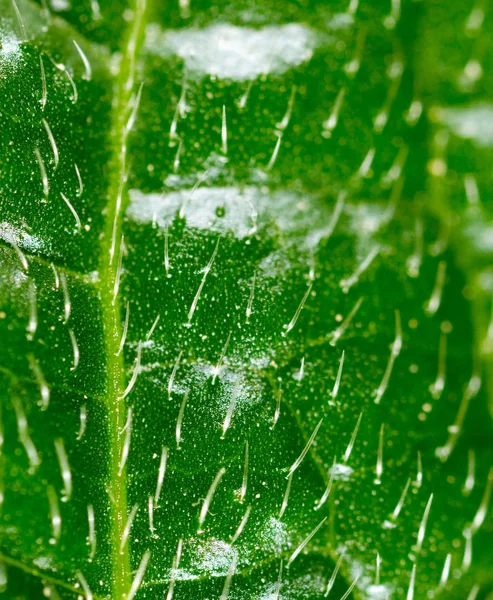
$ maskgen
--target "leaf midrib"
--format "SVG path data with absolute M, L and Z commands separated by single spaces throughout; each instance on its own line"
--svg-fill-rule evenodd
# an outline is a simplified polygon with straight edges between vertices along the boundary
M 108 411 L 108 433 L 109 447 L 108 492 L 110 511 L 111 581 L 112 599 L 125 598 L 132 584 L 132 568 L 128 542 L 120 552 L 120 546 L 127 517 L 127 478 L 125 469 L 120 469 L 124 438 L 121 434 L 126 418 L 126 403 L 124 398 L 125 382 L 125 368 L 123 354 L 118 352 L 122 331 L 118 293 L 114 294 L 115 281 L 118 275 L 118 257 L 110 254 L 112 248 L 119 249 L 122 236 L 122 226 L 124 210 L 122 179 L 126 168 L 126 148 L 128 132 L 125 121 L 134 89 L 134 82 L 146 6 L 146 0 L 134 0 L 134 17 L 122 39 L 124 44 L 116 86 L 111 120 L 113 157 L 108 192 L 108 201 L 104 236 L 101 243 L 99 265 L 101 305 L 104 341 L 106 349 L 107 371 L 106 399 Z

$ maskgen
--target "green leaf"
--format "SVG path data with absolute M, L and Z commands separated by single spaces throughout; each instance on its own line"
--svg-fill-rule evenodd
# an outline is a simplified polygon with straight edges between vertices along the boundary
M 155 2 L 0 0 L 0 327 L 1 431 L 0 588 L 5 598 L 173 599 L 358 599 L 485 598 L 493 589 L 491 366 L 491 182 L 492 116 L 491 15 L 483 4 L 397 2 L 206 2 L 166 4 Z

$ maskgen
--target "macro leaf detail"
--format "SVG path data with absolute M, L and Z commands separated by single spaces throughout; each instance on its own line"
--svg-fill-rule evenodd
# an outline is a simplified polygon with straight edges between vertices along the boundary
M 487 5 L 452 2 L 270 2 L 114 0 L 0 0 L 0 590 L 5 598 L 292 600 L 328 598 L 387 600 L 434 598 L 487 599 L 493 590 L 492 519 L 493 468 L 491 366 L 491 188 L 493 68 Z

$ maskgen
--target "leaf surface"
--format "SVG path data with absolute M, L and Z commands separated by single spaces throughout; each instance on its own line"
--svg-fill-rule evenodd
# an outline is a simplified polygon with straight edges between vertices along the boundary
M 231 2 L 163 5 L 157 2 L 0 2 L 0 297 L 1 453 L 0 586 L 6 598 L 201 598 L 241 599 L 394 598 L 485 598 L 492 588 L 492 431 L 488 391 L 491 366 L 491 252 L 488 199 L 491 186 L 491 71 L 487 22 L 459 5 L 410 3 L 311 3 Z M 457 45 L 451 33 L 465 30 Z

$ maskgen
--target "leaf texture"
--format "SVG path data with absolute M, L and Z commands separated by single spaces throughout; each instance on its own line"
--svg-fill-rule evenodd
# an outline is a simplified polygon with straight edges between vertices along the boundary
M 491 412 L 491 224 L 492 72 L 487 5 L 438 2 L 206 2 L 117 2 L 0 0 L 0 320 L 1 438 L 0 587 L 5 598 L 168 599 L 357 599 L 486 598 L 493 588 L 492 522 L 493 460 Z

